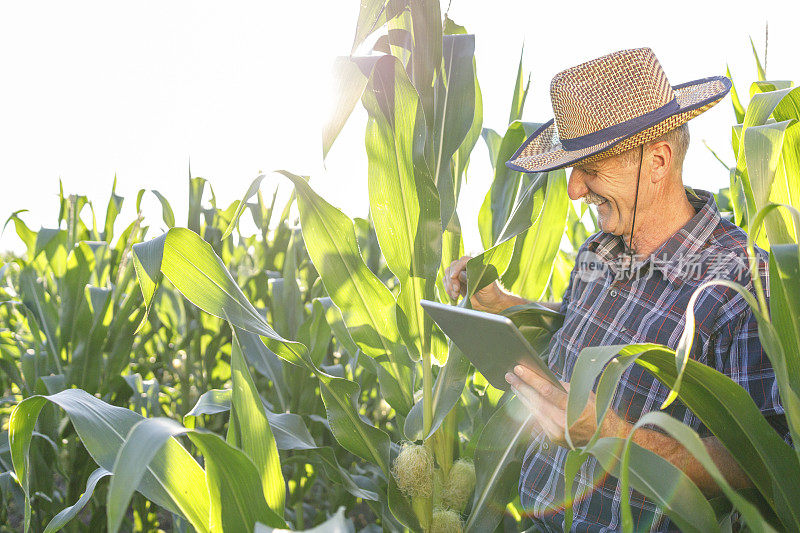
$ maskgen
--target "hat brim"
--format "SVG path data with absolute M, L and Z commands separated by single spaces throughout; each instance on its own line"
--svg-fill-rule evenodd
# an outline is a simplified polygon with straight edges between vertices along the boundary
M 606 158 L 626 151 L 658 137 L 706 111 L 718 103 L 730 90 L 731 82 L 726 76 L 715 76 L 684 83 L 673 87 L 679 108 L 667 118 L 660 118 L 652 124 L 645 124 L 622 135 L 579 150 L 565 150 L 558 138 L 557 127 L 552 119 L 537 130 L 524 142 L 510 160 L 505 163 L 508 168 L 522 172 L 543 172 L 573 166 L 578 163 L 586 163 Z

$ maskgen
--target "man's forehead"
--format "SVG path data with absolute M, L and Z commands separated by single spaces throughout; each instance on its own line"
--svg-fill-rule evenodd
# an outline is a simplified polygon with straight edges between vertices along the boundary
M 598 171 L 606 169 L 608 170 L 616 168 L 620 166 L 624 166 L 624 159 L 623 154 L 617 154 L 598 160 L 589 162 L 576 164 L 573 168 L 576 168 L 582 171 Z
M 585 163 L 580 163 L 575 165 L 574 168 L 583 171 L 593 171 L 597 170 L 603 166 L 599 164 L 602 160 L 600 161 L 596 161 Z

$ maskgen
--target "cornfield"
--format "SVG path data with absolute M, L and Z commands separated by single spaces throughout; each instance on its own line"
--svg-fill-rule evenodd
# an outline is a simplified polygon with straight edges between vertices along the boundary
M 315 192 L 307 178 L 285 170 L 255 178 L 240 200 L 220 207 L 205 178 L 189 178 L 188 218 L 180 225 L 166 196 L 142 189 L 134 200 L 111 193 L 104 214 L 80 195 L 60 193 L 60 210 L 53 226 L 30 229 L 21 210 L 7 218 L 26 250 L 0 262 L 0 488 L 1 531 L 274 531 L 523 531 L 531 527 L 517 493 L 521 459 L 531 435 L 531 417 L 513 393 L 494 389 L 421 310 L 420 298 L 450 303 L 441 285 L 444 268 L 465 253 L 457 207 L 474 146 L 486 143 L 495 175 L 476 220 L 485 251 L 469 261 L 467 298 L 498 278 L 510 291 L 537 300 L 558 301 L 565 290 L 578 248 L 597 228 L 594 209 L 569 202 L 565 171 L 520 175 L 503 164 L 540 124 L 521 121 L 528 88 L 521 58 L 512 93 L 508 127 L 500 132 L 484 127 L 473 36 L 441 12 L 438 2 L 368 0 L 362 1 L 351 55 L 335 62 L 336 108 L 322 132 L 323 154 L 336 149 L 335 140 L 360 100 L 368 115 L 365 143 L 368 159 L 369 217 L 351 219 Z M 687 330 L 677 351 L 656 344 L 586 348 L 571 380 L 567 422 L 577 420 L 598 377 L 597 420 L 603 419 L 624 368 L 637 363 L 663 383 L 719 438 L 754 484 L 752 489 L 734 490 L 724 479 L 693 430 L 662 412 L 649 413 L 637 425 L 657 425 L 689 449 L 717 482 L 725 495 L 708 501 L 682 471 L 627 439 L 598 438 L 571 450 L 566 485 L 591 453 L 608 472 L 656 502 L 683 531 L 729 530 L 737 518 L 751 531 L 800 530 L 800 452 L 776 435 L 745 391 L 711 368 L 689 358 L 695 316 L 687 310 Z M 719 156 L 731 185 L 715 194 L 723 214 L 748 232 L 754 244 L 770 252 L 770 302 L 722 280 L 745 297 L 758 318 L 760 339 L 775 369 L 793 443 L 800 439 L 800 90 L 788 82 L 768 81 L 756 53 L 758 79 L 750 87 L 749 102 L 733 90 L 732 156 Z M 535 347 L 544 347 L 557 325 L 532 309 L 516 308 L 509 315 Z M 140 207 L 144 196 L 153 194 L 161 204 L 162 221 L 146 220 Z M 285 205 L 260 190 L 265 179 L 293 191 Z M 134 201 L 137 217 L 118 221 L 123 203 Z M 252 218 L 256 233 L 239 230 L 242 216 Z M 157 236 L 149 229 L 163 222 L 169 231 Z M 569 529 L 572 490 L 565 499 Z M 633 529 L 629 511 L 622 526 Z

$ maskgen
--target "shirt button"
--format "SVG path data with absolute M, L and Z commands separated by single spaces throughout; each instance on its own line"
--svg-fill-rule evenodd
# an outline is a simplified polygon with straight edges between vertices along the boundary
M 546 440 L 542 442 L 541 446 L 542 450 L 546 451 L 549 450 L 549 444 Z
M 618 295 L 618 293 L 616 289 L 611 289 L 609 292 L 609 296 L 613 298 L 616 298 Z

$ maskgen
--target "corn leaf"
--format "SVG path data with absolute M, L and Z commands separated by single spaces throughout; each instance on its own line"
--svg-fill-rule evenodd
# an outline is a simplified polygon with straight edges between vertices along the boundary
M 441 232 L 438 195 L 434 181 L 424 165 L 415 165 L 415 154 L 422 146 L 415 146 L 424 123 L 418 95 L 399 61 L 392 56 L 385 56 L 376 65 L 362 99 L 369 114 L 366 137 L 368 164 L 370 206 L 377 237 L 388 266 L 400 281 L 401 291 L 398 301 L 398 328 L 414 358 L 418 359 L 430 334 L 431 323 L 419 304 L 419 299 L 433 299 L 433 286 L 441 260 Z
M 285 522 L 267 506 L 259 477 L 255 465 L 244 453 L 224 442 L 218 435 L 206 431 L 188 429 L 168 418 L 143 419 L 132 428 L 118 454 L 115 463 L 107 501 L 108 529 L 113 533 L 118 530 L 134 489 L 149 466 L 158 456 L 161 449 L 165 444 L 175 442 L 174 437 L 186 434 L 204 456 L 206 468 L 207 495 L 210 505 L 206 521 L 210 530 L 250 531 L 258 521 L 277 527 L 286 527 Z M 175 471 L 175 476 L 180 477 L 183 472 Z
M 356 50 L 367 37 L 380 28 L 395 17 L 405 9 L 408 2 L 405 0 L 366 0 L 360 3 L 360 8 L 353 45 L 350 53 L 355 53 Z
M 373 69 L 380 56 L 370 57 L 336 57 L 333 68 L 333 84 L 335 101 L 332 106 L 330 113 L 323 126 L 322 138 L 323 150 L 323 159 L 327 156 L 335 140 L 364 92 Z
M 396 302 L 387 288 L 367 267 L 360 254 L 352 221 L 348 217 L 321 198 L 300 177 L 284 171 L 280 171 L 295 184 L 297 195 L 304 241 L 310 257 L 319 274 L 328 295 L 340 310 L 350 335 L 364 353 L 371 357 L 388 356 L 388 361 L 381 364 L 389 376 L 398 383 L 407 383 L 408 355 L 400 346 L 395 311 Z M 398 411 L 407 413 L 413 403 L 409 386 L 403 387 L 398 386 L 394 389 L 398 392 L 387 399 Z
M 530 72 L 525 83 L 523 80 L 523 67 L 524 43 L 520 53 L 520 58 L 516 77 L 508 123 L 510 124 L 516 121 L 521 120 L 525 102 L 530 85 Z
M 515 294 L 523 294 L 530 299 L 537 300 L 541 299 L 547 287 L 565 227 L 570 203 L 567 193 L 567 181 L 564 169 L 547 173 L 547 185 L 541 193 L 544 197 L 541 210 L 527 231 L 517 237 L 513 255 L 508 268 L 502 277 L 504 286 Z
M 434 116 L 432 141 L 433 145 L 433 157 L 432 176 L 438 190 L 441 203 L 441 223 L 442 229 L 447 226 L 455 210 L 457 185 L 454 181 L 451 166 L 451 159 L 457 152 L 467 136 L 474 129 L 476 86 L 474 64 L 475 35 L 447 35 L 442 40 L 443 69 L 435 84 Z
M 510 494 L 518 485 L 522 454 L 530 439 L 533 416 L 525 405 L 514 396 L 496 410 L 484 427 L 478 439 L 474 456 L 476 475 L 476 487 L 472 502 L 472 509 L 463 529 L 466 533 L 493 531 L 501 519 Z
M 777 171 L 781 162 L 785 132 L 791 121 L 786 121 L 750 127 L 744 131 L 744 148 L 745 158 L 755 201 L 756 208 L 760 210 L 771 201 L 789 200 L 786 196 L 777 199 L 772 193 Z M 778 215 L 765 219 L 767 235 L 770 245 L 793 242 L 787 222 L 779 213 Z M 786 181 L 775 184 L 779 186 L 784 185 Z M 755 227 L 750 230 L 755 232 Z
M 271 510 L 279 516 L 283 516 L 286 489 L 275 439 L 258 392 L 246 364 L 239 341 L 237 328 L 232 327 L 233 332 L 231 361 L 232 399 L 232 414 L 229 425 L 229 436 L 234 435 L 232 444 L 243 451 L 254 463 L 261 480 L 264 495 Z
M 45 528 L 44 533 L 54 533 L 62 528 L 71 520 L 80 513 L 92 497 L 95 488 L 98 482 L 103 478 L 111 475 L 111 472 L 101 467 L 92 472 L 87 480 L 85 490 L 76 503 L 62 510 L 50 520 Z
M 151 303 L 162 273 L 191 302 L 208 313 L 221 318 L 226 318 L 239 327 L 267 338 L 270 342 L 270 349 L 284 359 L 296 364 L 303 364 L 302 359 L 305 355 L 305 347 L 300 343 L 289 341 L 277 334 L 246 298 L 210 245 L 193 232 L 184 228 L 173 228 L 166 233 L 150 241 L 133 245 L 133 257 L 137 275 L 149 314 Z
M 510 124 L 500 144 L 494 164 L 494 176 L 492 184 L 480 209 L 479 218 L 491 219 L 491 242 L 497 243 L 505 225 L 513 210 L 519 194 L 522 174 L 506 167 L 505 162 L 510 159 L 520 146 L 541 124 L 516 121 Z
M 664 513 L 683 531 L 700 533 L 716 530 L 716 519 L 712 508 L 700 491 L 682 471 L 656 453 L 631 443 L 630 447 L 629 472 L 631 483 L 635 489 L 662 506 Z M 623 458 L 623 450 L 626 440 L 606 436 L 598 440 L 589 451 L 600 463 L 605 470 L 616 476 L 620 476 L 620 463 Z M 632 523 L 623 522 L 626 533 L 632 531 Z
M 175 220 L 174 213 L 168 200 L 163 194 L 156 190 L 150 190 L 158 199 L 161 205 L 162 209 L 162 217 L 164 222 L 169 229 L 175 226 Z
M 423 433 L 423 399 L 415 403 L 405 420 L 404 431 L 406 438 L 412 441 L 427 440 L 441 425 L 447 415 L 460 399 L 471 365 L 469 361 L 454 344 L 448 342 L 449 350 L 446 364 L 440 369 L 432 389 L 433 396 L 432 401 L 433 419 L 431 428 L 427 434 Z
M 462 180 L 466 180 L 466 172 L 470 156 L 474 147 L 481 135 L 483 122 L 483 103 L 481 90 L 477 75 L 477 71 L 474 56 L 473 58 L 474 84 L 475 102 L 472 124 L 463 141 L 454 155 L 452 164 L 453 174 L 455 181 L 455 196 L 457 205 L 462 185 Z M 453 217 L 457 216 L 454 210 Z M 452 225 L 452 217 L 450 222 Z
M 99 466 L 113 472 L 115 459 L 131 428 L 144 417 L 126 409 L 109 405 L 80 389 L 70 389 L 48 396 L 33 396 L 22 401 L 15 408 L 9 421 L 9 439 L 15 472 L 22 483 L 27 495 L 30 472 L 28 455 L 32 433 L 40 412 L 48 401 L 64 409 L 89 454 Z M 131 485 L 131 490 L 137 490 L 150 500 L 173 513 L 182 515 L 199 531 L 208 531 L 209 496 L 205 486 L 205 477 L 202 469 L 186 450 L 172 439 L 146 468 L 139 482 Z M 26 522 L 30 521 L 30 509 L 27 505 Z
M 539 213 L 536 201 L 536 192 L 546 183 L 547 174 L 540 174 L 535 176 L 515 204 L 512 211 L 500 233 L 494 246 L 468 261 L 467 266 L 467 294 L 462 305 L 466 304 L 474 293 L 496 280 L 506 271 L 513 255 L 515 237 L 530 227 L 532 223 L 532 217 Z
M 788 480 L 800 475 L 800 466 L 793 451 L 777 434 L 762 415 L 747 392 L 729 378 L 707 366 L 689 358 L 684 368 L 678 397 L 726 447 L 786 525 L 798 523 L 798 511 L 792 503 L 800 497 L 800 487 Z M 572 425 L 577 418 L 576 413 L 585 407 L 591 385 L 606 362 L 614 360 L 609 366 L 610 378 L 603 383 L 605 372 L 597 389 L 597 419 L 601 420 L 610 404 L 618 381 L 624 371 L 634 361 L 650 372 L 661 382 L 674 390 L 678 375 L 675 352 L 664 346 L 646 344 L 625 346 L 609 346 L 582 349 L 571 381 L 567 412 L 567 426 Z M 585 448 L 593 453 L 599 440 L 592 440 Z
M 740 511 L 744 520 L 753 531 L 775 531 L 765 520 L 757 508 L 729 485 L 721 471 L 717 467 L 697 433 L 688 426 L 662 412 L 654 411 L 645 414 L 635 423 L 628 436 L 620 467 L 621 491 L 622 497 L 621 504 L 623 519 L 623 527 L 627 530 L 633 530 L 633 524 L 629 502 L 628 479 L 629 468 L 631 463 L 631 446 L 634 432 L 638 429 L 647 425 L 654 425 L 663 429 L 673 438 L 681 443 L 697 460 L 711 476 L 724 493 L 733 503 L 734 507 Z M 713 527 L 713 517 L 703 516 L 708 522 L 705 526 L 695 524 L 700 531 L 704 531 L 703 527 Z M 691 514 L 694 523 L 700 514 Z M 695 493 L 690 488 L 689 493 Z M 700 494 L 700 500 L 704 499 Z

